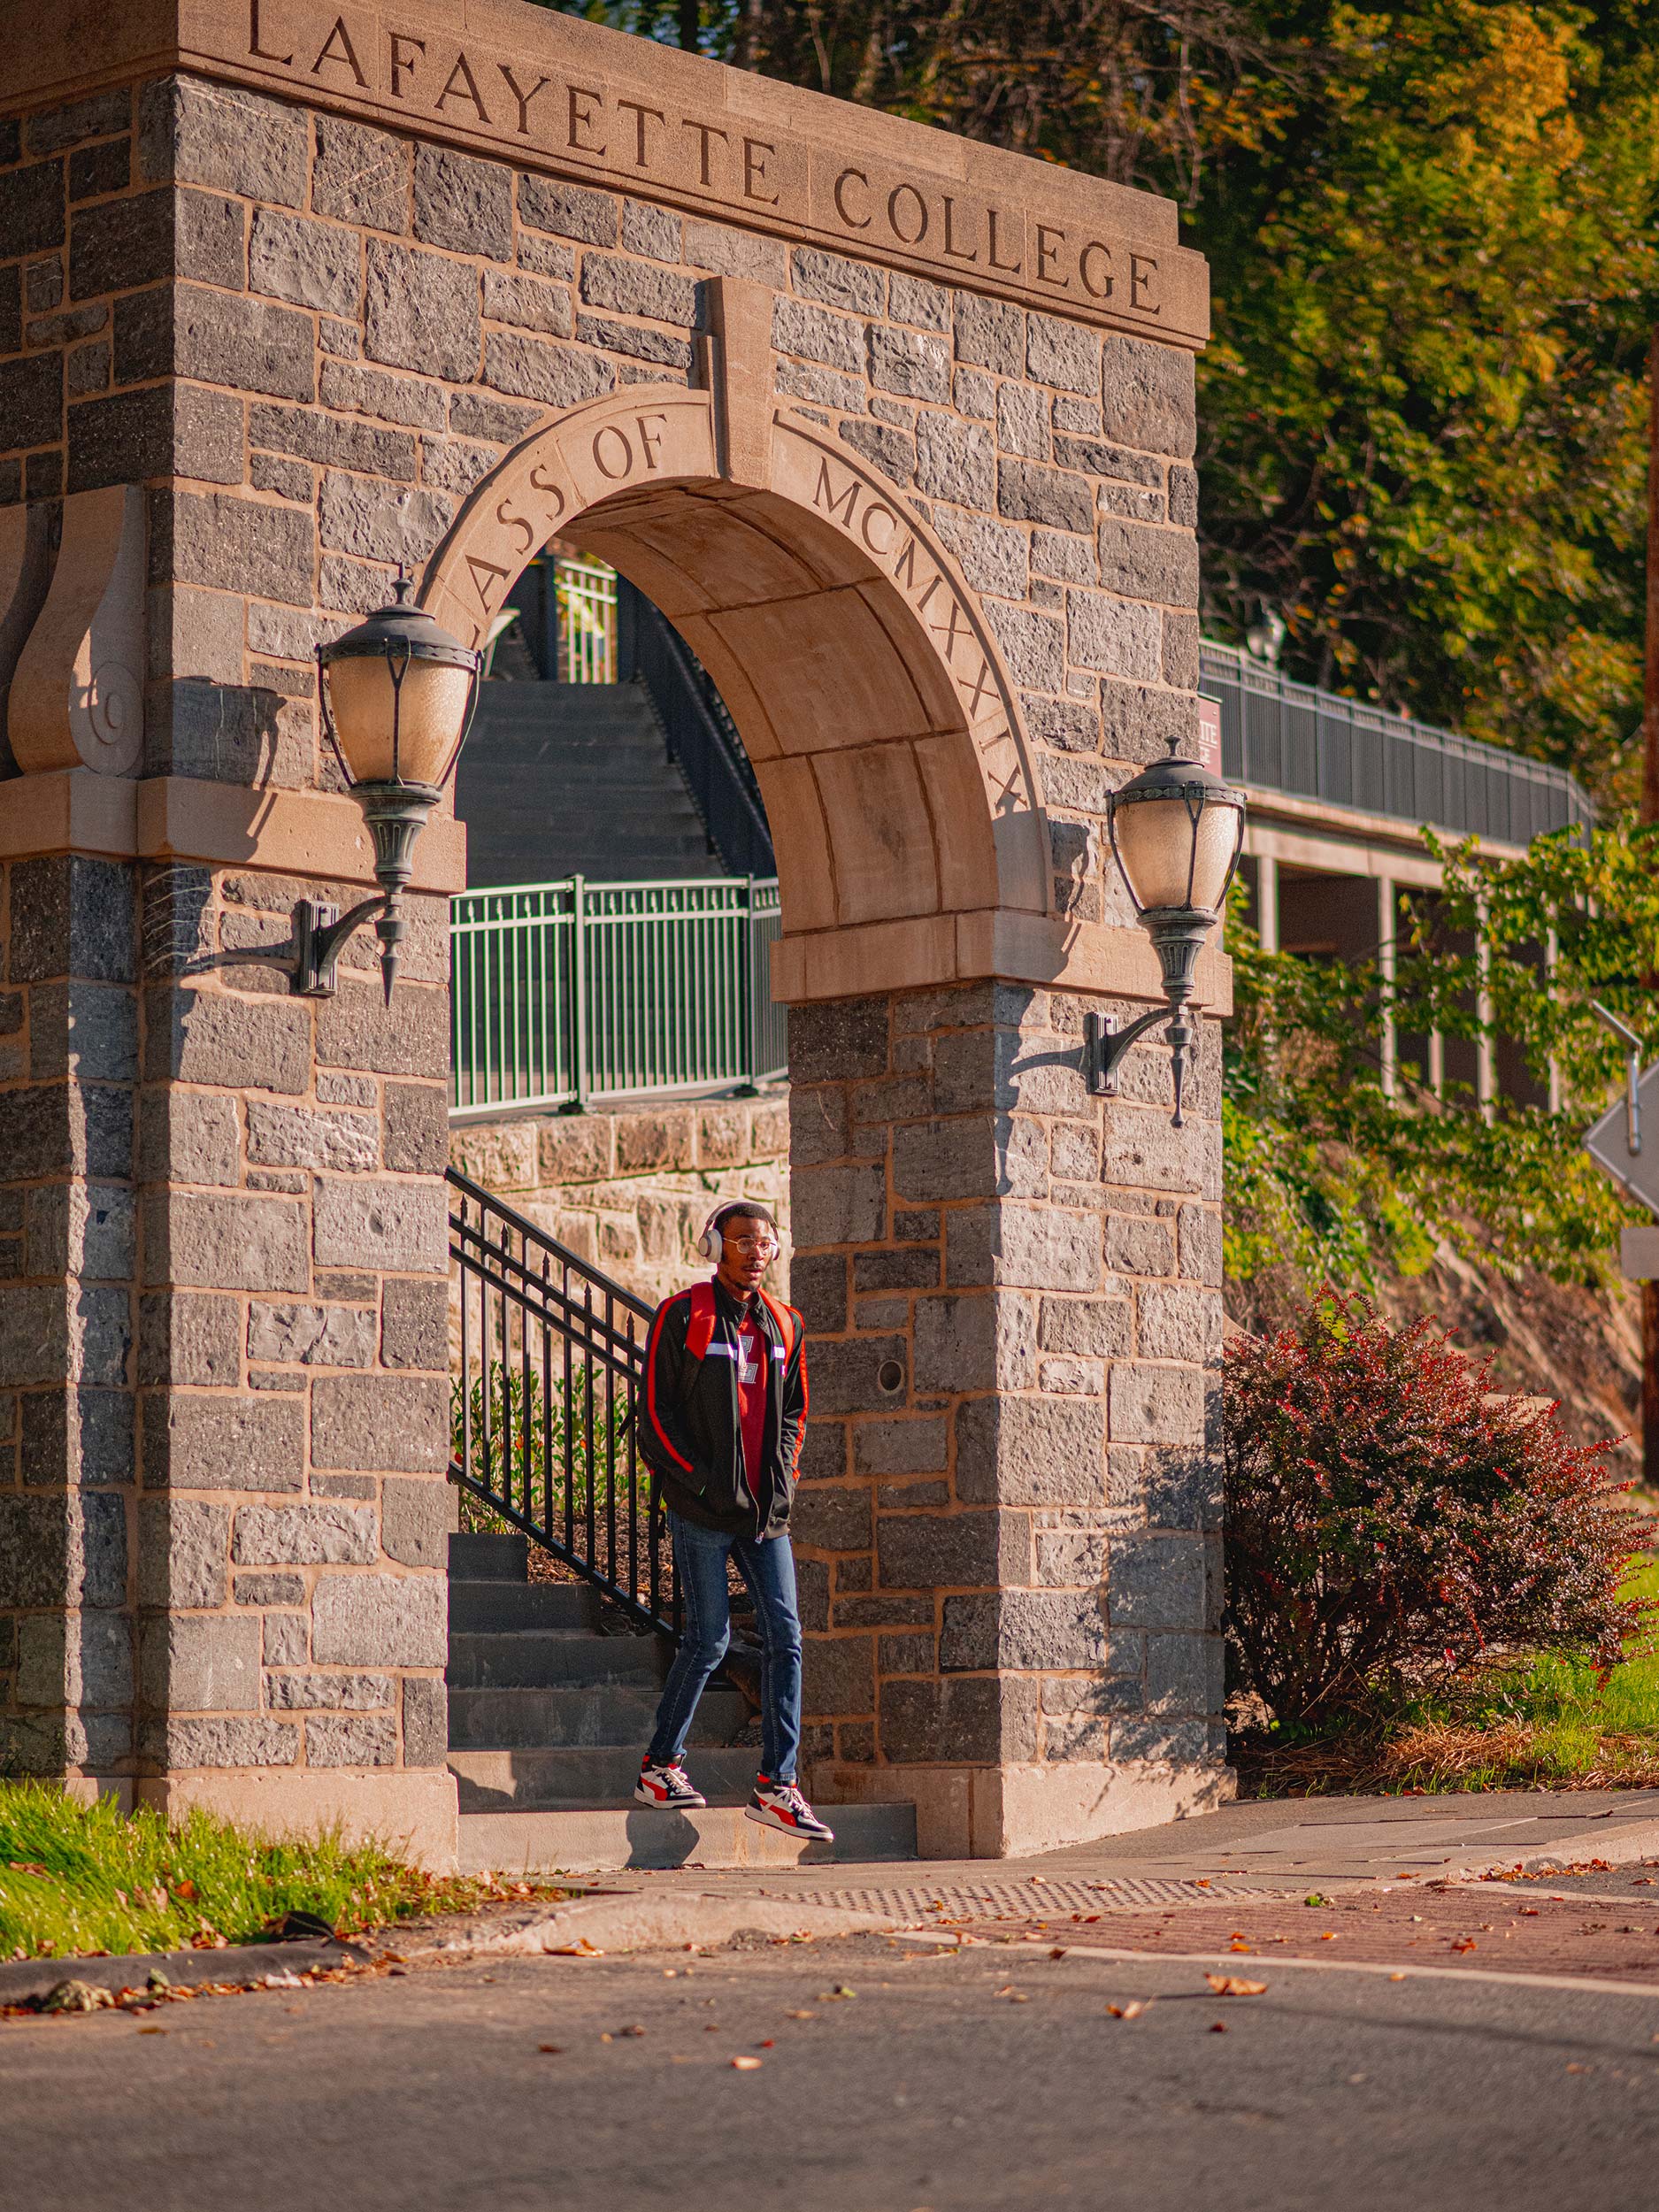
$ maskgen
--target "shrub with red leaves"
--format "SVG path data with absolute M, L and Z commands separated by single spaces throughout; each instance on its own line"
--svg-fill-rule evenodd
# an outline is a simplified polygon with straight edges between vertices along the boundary
M 1478 1366 L 1451 1348 L 1428 1318 L 1394 1331 L 1364 1299 L 1325 1293 L 1294 1327 L 1271 1339 L 1234 1339 L 1225 1363 L 1229 1642 L 1240 1687 L 1257 1694 L 1279 1721 L 1325 1724 L 1500 1648 L 1578 1653 L 1610 1670 L 1651 1603 L 1619 1599 L 1617 1587 L 1642 1525 L 1602 1469 L 1607 1445 L 1577 1447 L 1563 1435 L 1551 1409 L 1530 1412 L 1512 1401 L 1486 1402 L 1490 1363 Z

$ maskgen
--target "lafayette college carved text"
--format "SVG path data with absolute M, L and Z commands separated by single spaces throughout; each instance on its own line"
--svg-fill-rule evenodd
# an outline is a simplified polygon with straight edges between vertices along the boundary
M 1086 201 L 1085 183 L 1056 171 L 1054 196 L 1040 210 L 989 199 L 950 179 L 899 168 L 855 147 L 806 144 L 744 112 L 695 113 L 674 106 L 664 94 L 595 69 L 578 75 L 534 59 L 530 40 L 516 53 L 396 27 L 395 19 L 357 8 L 316 7 L 310 0 L 248 0 L 240 60 L 259 77 L 431 130 L 435 127 L 646 197 L 657 193 L 750 227 L 816 237 L 871 259 L 923 269 L 948 282 L 1047 302 L 1058 312 L 1193 344 L 1207 334 L 1207 298 L 1202 259 L 1177 246 L 1102 234 L 1067 210 Z M 205 37 L 219 12 L 211 9 L 198 30 Z

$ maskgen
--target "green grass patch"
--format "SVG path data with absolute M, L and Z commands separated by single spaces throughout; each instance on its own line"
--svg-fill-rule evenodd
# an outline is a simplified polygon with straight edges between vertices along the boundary
M 1429 1793 L 1543 1787 L 1567 1788 L 1659 1787 L 1659 1654 L 1646 1629 L 1603 1683 L 1590 1661 L 1556 1654 L 1498 1658 L 1386 1714 L 1352 1716 L 1337 1728 L 1298 1739 L 1290 1732 L 1273 1731 L 1245 1746 L 1241 1761 L 1248 1785 L 1261 1796 L 1359 1791 L 1384 1793 Z M 1625 1597 L 1659 1598 L 1659 1557 L 1647 1557 L 1633 1569 L 1620 1590 Z
M 258 1941 L 290 1911 L 316 1916 L 344 1936 L 419 1916 L 471 1909 L 500 1896 L 529 1894 L 526 1886 L 430 1876 L 373 1844 L 347 1844 L 336 1832 L 309 1840 L 270 1842 L 196 1811 L 174 1829 L 148 1808 L 127 1816 L 107 1797 L 88 1805 L 35 1782 L 0 1782 L 0 1958 L 133 1953 Z

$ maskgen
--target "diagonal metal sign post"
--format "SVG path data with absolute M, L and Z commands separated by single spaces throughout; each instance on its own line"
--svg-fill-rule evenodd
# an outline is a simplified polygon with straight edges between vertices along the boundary
M 1640 1071 L 1640 1039 L 1622 1022 L 1598 1003 L 1591 1010 L 1627 1045 L 1628 1058 L 1627 1088 L 1590 1128 L 1584 1140 L 1586 1148 L 1598 1166 L 1634 1199 L 1659 1217 L 1659 1062 L 1644 1073 Z M 1644 1311 L 1643 1430 L 1645 1477 L 1650 1483 L 1659 1472 L 1659 1378 L 1647 1321 L 1650 1310 L 1659 1310 L 1659 1224 L 1626 1226 L 1620 1234 L 1621 1272 L 1640 1284 Z

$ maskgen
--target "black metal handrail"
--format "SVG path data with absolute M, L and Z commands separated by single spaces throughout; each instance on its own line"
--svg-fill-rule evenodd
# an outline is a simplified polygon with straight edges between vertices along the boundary
M 618 580 L 618 671 L 619 680 L 642 680 L 663 726 L 671 755 L 680 765 L 713 846 L 733 873 L 774 877 L 777 866 L 763 800 L 746 749 L 717 687 L 695 655 L 659 611 L 625 579 Z
M 639 1453 L 637 1422 L 651 1308 L 524 1216 L 451 1167 L 450 1256 L 459 1274 L 458 1371 L 454 1379 L 450 1479 L 593 1585 L 641 1625 L 672 1638 L 680 1634 L 680 1604 L 666 1522 Z

